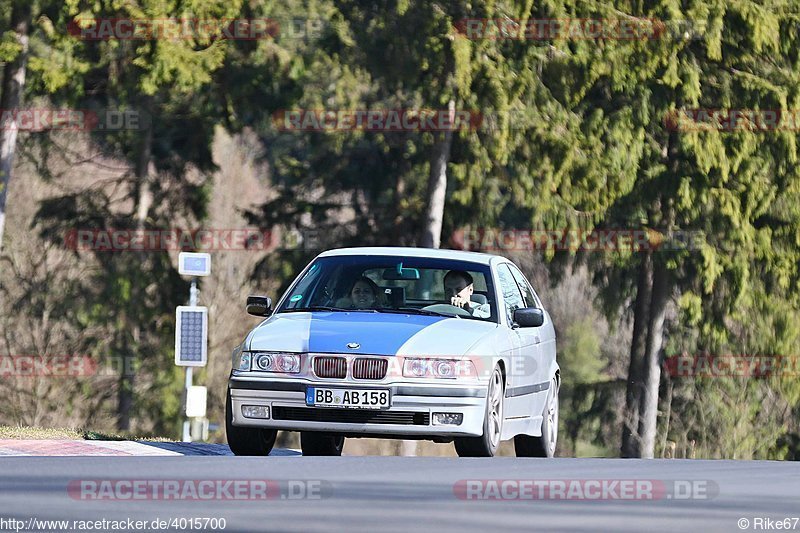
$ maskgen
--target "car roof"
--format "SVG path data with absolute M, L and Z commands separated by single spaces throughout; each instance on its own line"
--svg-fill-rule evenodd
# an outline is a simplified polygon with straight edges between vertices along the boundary
M 342 248 L 329 250 L 319 254 L 319 257 L 342 256 L 375 255 L 405 257 L 416 257 L 445 259 L 471 262 L 488 265 L 499 260 L 508 261 L 504 257 L 492 254 L 459 250 L 407 247 L 352 247 L 350 248 Z

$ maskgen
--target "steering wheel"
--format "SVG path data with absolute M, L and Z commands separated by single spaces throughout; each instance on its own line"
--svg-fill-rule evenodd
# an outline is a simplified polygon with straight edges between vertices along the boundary
M 449 304 L 439 303 L 437 304 L 433 304 L 422 308 L 422 310 L 427 311 L 431 311 L 441 313 L 451 314 L 455 314 L 459 316 L 471 317 L 472 315 L 466 310 L 462 308 Z

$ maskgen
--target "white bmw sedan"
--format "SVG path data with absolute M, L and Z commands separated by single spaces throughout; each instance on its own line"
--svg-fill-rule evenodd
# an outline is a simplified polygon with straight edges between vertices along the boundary
M 319 254 L 300 274 L 274 307 L 267 296 L 250 296 L 247 302 L 247 313 L 265 318 L 234 350 L 227 397 L 226 428 L 229 446 L 236 455 L 266 455 L 272 450 L 278 430 L 300 431 L 303 455 L 341 455 L 345 438 L 367 437 L 429 440 L 454 443 L 459 456 L 494 456 L 501 440 L 513 439 L 517 456 L 553 457 L 557 441 L 560 371 L 556 359 L 556 343 L 553 323 L 532 286 L 513 263 L 500 256 L 461 251 L 382 247 L 337 249 Z

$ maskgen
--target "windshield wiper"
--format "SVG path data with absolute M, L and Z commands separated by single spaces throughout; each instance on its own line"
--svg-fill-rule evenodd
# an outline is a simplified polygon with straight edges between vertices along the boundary
M 365 312 L 376 313 L 379 311 L 374 308 L 345 308 L 314 305 L 305 307 L 298 308 L 286 309 L 280 312 L 303 312 L 318 311 L 341 312 Z
M 348 309 L 336 307 L 326 306 L 321 306 L 313 305 L 315 306 L 302 307 L 287 309 L 282 310 L 281 312 L 298 312 L 321 311 L 344 312 L 354 311 L 352 309 Z
M 382 312 L 400 314 L 413 314 L 429 316 L 441 316 L 451 318 L 462 318 L 460 315 L 433 311 L 407 307 L 401 307 L 399 308 L 379 308 L 378 311 Z

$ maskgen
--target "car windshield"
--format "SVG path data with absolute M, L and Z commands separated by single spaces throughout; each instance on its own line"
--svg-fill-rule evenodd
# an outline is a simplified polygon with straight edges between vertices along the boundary
M 276 312 L 325 311 L 348 311 L 357 310 L 376 313 L 402 313 L 450 317 L 499 322 L 489 266 L 471 262 L 442 259 L 391 256 L 330 256 L 316 259 L 289 289 Z

